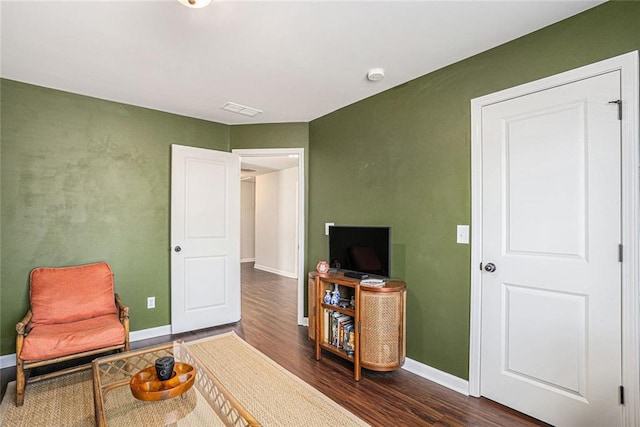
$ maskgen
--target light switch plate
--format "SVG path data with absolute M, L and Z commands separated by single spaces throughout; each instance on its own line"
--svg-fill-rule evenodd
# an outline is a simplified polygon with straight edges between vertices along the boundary
M 469 244 L 469 225 L 457 225 L 457 243 L 462 244 Z
M 148 297 L 147 300 L 147 309 L 154 309 L 155 307 L 155 297 Z
M 334 226 L 336 224 L 332 223 L 325 223 L 325 235 L 328 236 L 329 234 L 329 228 L 330 226 Z

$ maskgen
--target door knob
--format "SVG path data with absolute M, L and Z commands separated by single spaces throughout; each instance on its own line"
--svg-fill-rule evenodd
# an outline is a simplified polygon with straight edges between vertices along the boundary
M 493 263 L 489 263 L 484 266 L 484 270 L 490 273 L 492 273 L 496 271 L 496 267 Z
M 180 246 L 176 246 L 174 250 L 176 251 L 174 252 L 179 252 L 181 251 L 181 247 Z

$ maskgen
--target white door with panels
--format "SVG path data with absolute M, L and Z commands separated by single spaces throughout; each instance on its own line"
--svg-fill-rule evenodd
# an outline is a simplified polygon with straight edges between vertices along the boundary
M 481 295 L 482 300 L 480 382 L 481 395 L 557 426 L 621 426 L 622 414 L 619 393 L 622 382 L 621 271 L 619 248 L 621 241 L 621 125 L 619 118 L 620 70 L 604 74 L 482 107 L 482 272 Z
M 172 145 L 171 222 L 171 312 L 172 332 L 176 333 L 236 322 L 240 319 L 240 162 L 237 154 L 176 145 Z

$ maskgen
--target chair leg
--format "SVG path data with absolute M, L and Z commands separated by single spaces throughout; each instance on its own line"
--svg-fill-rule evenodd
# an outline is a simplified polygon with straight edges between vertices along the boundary
M 24 402 L 24 396 L 29 370 L 25 371 L 21 355 L 24 342 L 25 336 L 28 331 L 32 316 L 31 310 L 29 310 L 23 320 L 16 324 L 16 392 L 16 406 L 22 406 Z
M 24 396 L 26 385 L 26 376 L 22 365 L 22 361 L 18 359 L 16 366 L 16 406 L 22 406 L 24 402 Z
M 125 347 L 124 351 L 130 351 L 130 339 L 129 322 L 128 313 L 127 316 L 124 320 L 124 324 L 123 324 L 125 331 Z

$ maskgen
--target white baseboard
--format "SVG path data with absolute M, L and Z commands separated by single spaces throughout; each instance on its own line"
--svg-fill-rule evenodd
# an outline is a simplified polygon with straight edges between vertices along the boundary
M 301 326 L 307 326 L 308 328 L 309 324 L 309 320 L 308 317 L 304 317 L 302 320 Z
M 171 334 L 171 325 L 166 325 L 164 326 L 150 328 L 142 330 L 134 331 L 130 332 L 130 342 L 134 342 L 157 337 Z M 16 367 L 16 357 L 15 353 L 12 354 L 4 355 L 0 356 L 0 369 L 10 367 Z
M 0 369 L 8 367 L 15 367 L 16 365 L 16 357 L 15 353 L 11 354 L 5 355 L 0 356 Z
M 255 258 L 244 258 L 239 261 L 242 263 L 244 263 L 255 262 Z
M 469 385 L 468 381 L 429 366 L 408 358 L 406 358 L 403 367 L 406 370 L 443 386 L 467 396 L 469 395 Z
M 162 326 L 141 330 L 130 332 L 130 341 L 133 342 L 139 341 L 165 335 L 171 335 L 171 324 Z
M 286 277 L 297 279 L 297 274 L 294 272 L 289 272 L 280 270 L 265 266 L 256 264 L 254 266 L 255 270 L 256 269 L 272 273 Z

